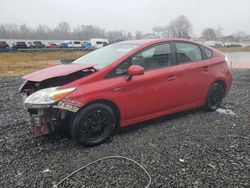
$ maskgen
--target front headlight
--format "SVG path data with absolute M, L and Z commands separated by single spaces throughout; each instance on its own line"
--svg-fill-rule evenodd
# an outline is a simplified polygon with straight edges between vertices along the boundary
M 46 108 L 52 105 L 76 89 L 75 87 L 71 88 L 62 89 L 58 89 L 58 87 L 50 87 L 52 88 L 48 88 L 37 91 L 32 94 L 28 97 L 27 98 L 24 103 L 27 108 Z

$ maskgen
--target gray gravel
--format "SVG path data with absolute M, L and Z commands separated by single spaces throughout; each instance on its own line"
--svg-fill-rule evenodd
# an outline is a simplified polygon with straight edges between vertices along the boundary
M 0 118 L 0 187 L 50 187 L 75 170 L 99 158 L 112 155 L 119 155 L 131 158 L 143 165 L 153 177 L 151 187 L 250 187 L 250 70 L 244 71 L 234 71 L 234 77 L 233 88 L 223 104 L 224 108 L 232 110 L 236 115 L 229 115 L 216 112 L 206 113 L 199 109 L 180 113 L 139 124 L 135 126 L 121 130 L 108 142 L 99 146 L 88 148 L 80 146 L 70 139 L 60 135 L 48 136 L 39 139 L 34 137 L 27 123 L 27 115 L 25 110 L 22 106 L 21 96 L 15 93 L 22 82 L 21 77 L 12 77 L 0 78 L 0 107 L 1 111 Z M 120 159 L 110 159 L 95 164 L 77 173 L 63 183 L 61 187 L 144 187 L 148 181 L 146 174 L 137 166 L 130 162 Z M 43 173 L 46 168 L 48 172 Z

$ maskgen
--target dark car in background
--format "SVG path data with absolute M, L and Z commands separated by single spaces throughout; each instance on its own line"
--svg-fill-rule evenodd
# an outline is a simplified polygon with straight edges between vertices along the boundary
M 61 42 L 59 46 L 61 48 L 68 48 L 68 43 L 64 42 Z
M 7 41 L 0 41 L 0 48 L 8 48 L 10 46 L 5 42 Z
M 33 42 L 34 48 L 44 48 L 46 46 L 40 41 L 35 41 Z
M 12 48 L 17 49 L 26 49 L 27 47 L 26 43 L 22 41 L 16 41 L 18 42 L 14 42 L 12 46 Z

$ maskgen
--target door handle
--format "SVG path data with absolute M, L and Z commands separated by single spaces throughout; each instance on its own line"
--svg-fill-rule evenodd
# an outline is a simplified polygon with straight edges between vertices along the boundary
M 116 87 L 118 88 L 114 88 L 113 91 L 119 91 L 123 89 L 123 87 Z
M 203 69 L 204 72 L 208 72 L 209 70 L 209 66 L 204 66 Z
M 176 79 L 176 76 L 172 75 L 167 77 L 167 81 L 172 81 Z

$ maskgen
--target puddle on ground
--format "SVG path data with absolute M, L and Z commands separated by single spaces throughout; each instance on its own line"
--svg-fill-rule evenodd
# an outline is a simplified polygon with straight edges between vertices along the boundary
M 218 108 L 216 111 L 219 113 L 230 115 L 234 115 L 232 116 L 236 115 L 232 110 L 228 109 Z

